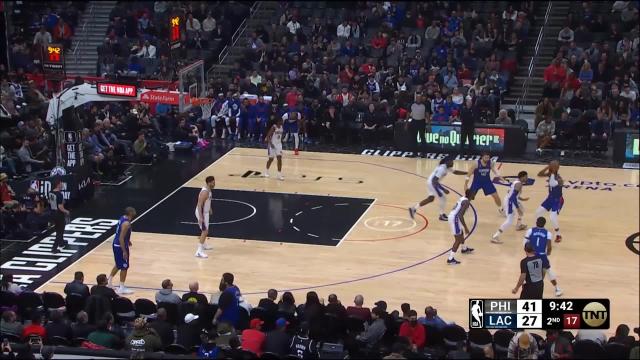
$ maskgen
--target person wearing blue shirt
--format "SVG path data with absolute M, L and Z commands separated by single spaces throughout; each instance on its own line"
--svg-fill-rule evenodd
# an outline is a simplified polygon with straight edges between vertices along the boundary
M 239 321 L 240 302 L 241 294 L 239 288 L 233 284 L 234 280 L 234 275 L 230 273 L 223 273 L 221 281 L 221 287 L 224 286 L 224 289 L 218 301 L 218 309 L 215 315 L 214 314 L 213 324 L 224 322 L 229 324 L 236 328 Z
M 255 105 L 250 105 L 248 108 L 249 136 L 253 137 L 255 141 L 260 141 L 266 133 L 266 127 L 269 116 L 270 107 L 269 104 L 265 103 L 263 96 L 259 96 L 257 101 Z
M 448 325 L 442 318 L 437 315 L 437 310 L 430 306 L 425 307 L 425 317 L 420 317 L 418 320 L 419 323 L 426 326 L 434 327 L 438 329 L 442 329 Z
M 229 132 L 229 136 L 232 140 L 236 138 L 238 133 L 238 122 L 240 114 L 241 103 L 239 99 L 239 94 L 234 92 L 232 99 L 228 100 L 227 105 L 228 112 L 226 119 L 226 125 Z

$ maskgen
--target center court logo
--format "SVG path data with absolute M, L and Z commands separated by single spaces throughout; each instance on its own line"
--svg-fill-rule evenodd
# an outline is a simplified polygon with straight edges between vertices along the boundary
M 602 303 L 598 302 L 590 302 L 583 308 L 582 313 L 582 318 L 584 322 L 591 327 L 595 328 L 603 325 L 606 321 L 608 316 L 608 312 L 606 308 Z
M 470 316 L 470 328 L 483 328 L 484 324 L 484 310 L 483 306 L 484 304 L 483 300 L 470 300 L 469 306 Z

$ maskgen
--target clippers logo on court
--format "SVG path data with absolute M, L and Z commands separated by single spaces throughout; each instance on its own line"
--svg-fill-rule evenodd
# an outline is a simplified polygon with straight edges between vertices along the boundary
M 483 300 L 474 299 L 469 302 L 470 323 L 470 328 L 474 328 L 478 329 L 484 327 L 484 304 Z
M 48 281 L 54 276 L 73 263 L 78 257 L 87 253 L 112 235 L 118 220 L 108 219 L 96 219 L 83 217 L 74 219 L 65 226 L 64 239 L 68 245 L 60 252 L 52 252 L 56 233 L 52 232 L 44 238 L 19 253 L 0 266 L 3 274 L 12 274 L 14 282 L 29 290 L 34 290 Z
M 321 176 L 315 176 L 302 174 L 297 176 L 299 180 L 311 182 L 334 182 L 356 184 L 363 184 L 364 180 L 361 178 L 339 177 Z M 248 170 L 242 174 L 229 174 L 229 176 L 236 177 L 260 179 L 264 179 L 264 175 L 262 172 L 253 170 Z
M 604 325 L 608 317 L 608 311 L 606 307 L 602 303 L 598 302 L 591 302 L 584 306 L 582 313 L 582 319 L 584 323 L 593 328 L 596 328 Z

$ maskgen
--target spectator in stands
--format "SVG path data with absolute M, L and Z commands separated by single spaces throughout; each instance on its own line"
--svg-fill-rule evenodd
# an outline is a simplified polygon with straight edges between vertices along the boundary
M 53 30 L 53 37 L 56 42 L 62 43 L 65 51 L 70 50 L 71 46 L 71 39 L 73 35 L 73 32 L 70 26 L 61 18 L 55 26 Z
M 161 307 L 157 309 L 156 316 L 155 320 L 149 324 L 149 327 L 153 329 L 158 335 L 160 337 L 161 343 L 163 348 L 173 343 L 174 343 L 174 338 L 173 327 L 167 320 L 167 312 L 165 308 Z
M 253 318 L 250 322 L 249 328 L 243 331 L 241 337 L 241 343 L 242 349 L 249 351 L 261 357 L 263 347 L 265 342 L 266 335 L 261 331 L 264 321 L 258 318 Z
M 530 333 L 522 331 L 524 332 L 519 332 L 514 335 L 511 340 L 508 347 L 508 353 L 507 357 L 510 359 L 527 359 L 534 358 L 538 350 L 538 345 L 536 339 Z
M 545 117 L 544 121 L 540 122 L 536 128 L 537 144 L 537 152 L 541 153 L 542 149 L 548 148 L 552 143 L 552 141 L 555 136 L 555 123 L 550 115 Z
M 401 324 L 399 331 L 399 336 L 407 337 L 411 343 L 412 349 L 415 353 L 419 349 L 423 349 L 426 339 L 425 329 L 423 325 L 418 323 L 417 318 L 417 312 L 414 310 L 409 310 L 407 314 L 408 318 Z
M 227 322 L 235 328 L 237 325 L 239 318 L 239 311 L 241 294 L 239 288 L 234 285 L 234 276 L 230 273 L 224 273 L 221 280 L 221 286 L 224 285 L 224 290 L 221 295 L 218 303 L 219 307 L 213 319 L 214 325 L 219 322 Z
M 368 349 L 372 349 L 382 338 L 386 331 L 385 319 L 387 315 L 385 310 L 379 307 L 375 307 L 371 312 L 372 323 L 365 327 L 365 331 L 357 336 L 356 339 L 364 344 Z
M 41 50 L 47 48 L 50 43 L 52 43 L 52 36 L 47 30 L 45 26 L 41 26 L 39 31 L 38 31 L 34 37 L 33 41 L 33 45 L 38 45 Z
M 88 286 L 84 282 L 84 275 L 82 271 L 78 271 L 74 273 L 74 280 L 71 282 L 66 284 L 64 289 L 64 293 L 68 296 L 72 294 L 78 295 L 86 299 L 90 294 Z
M 315 330 L 317 330 L 320 322 L 325 312 L 325 306 L 321 303 L 317 293 L 314 291 L 309 291 L 306 296 L 306 300 L 305 304 L 301 304 L 298 308 L 298 315 L 301 319 L 309 324 L 311 328 L 312 334 L 315 334 Z
M 202 25 L 203 37 L 205 40 L 209 40 L 211 37 L 211 35 L 216 28 L 217 26 L 216 20 L 212 15 L 211 11 L 209 11 L 206 18 L 202 21 Z
M 72 332 L 73 338 L 87 338 L 91 332 L 95 331 L 95 326 L 88 324 L 89 318 L 87 312 L 81 310 L 76 316 L 76 323 L 72 325 Z
M 575 337 L 575 341 L 589 340 L 594 342 L 602 346 L 604 346 L 607 342 L 607 338 L 604 331 L 596 329 L 582 329 L 578 331 Z
M 581 82 L 585 82 L 590 83 L 593 79 L 593 71 L 589 62 L 589 61 L 585 60 L 580 70 L 578 78 Z
M 0 320 L 0 334 L 8 334 L 16 336 L 22 336 L 23 330 L 23 326 L 20 322 L 16 321 L 17 317 L 14 311 L 10 310 L 6 310 L 2 312 L 2 317 Z
M 319 344 L 310 338 L 309 333 L 309 324 L 305 322 L 302 322 L 297 333 L 293 338 L 290 345 L 288 353 L 290 357 L 295 357 L 299 359 L 317 359 L 318 357 Z
M 173 284 L 170 279 L 166 279 L 161 282 L 162 289 L 156 293 L 155 298 L 156 303 L 161 303 L 163 302 L 179 304 L 183 301 L 177 294 L 173 293 L 172 288 L 173 288 Z
M 282 357 L 286 356 L 289 351 L 289 347 L 291 343 L 291 337 L 287 333 L 287 327 L 288 323 L 285 318 L 278 318 L 275 323 L 275 329 L 267 333 L 264 342 L 263 348 L 264 352 L 269 352 L 277 354 Z
M 220 357 L 220 348 L 216 345 L 215 340 L 217 335 L 215 330 L 210 330 L 202 329 L 200 336 L 202 342 L 198 349 L 197 353 L 197 357 L 203 359 L 216 359 Z
M 547 330 L 546 336 L 544 358 L 547 359 L 569 359 L 573 357 L 573 349 L 571 344 L 567 338 L 560 335 L 560 330 Z
M 46 330 L 42 324 L 43 316 L 38 310 L 34 310 L 31 316 L 31 324 L 24 327 L 22 331 L 22 338 L 26 340 L 31 336 L 39 336 L 43 341 L 46 337 Z
M 97 328 L 96 330 L 89 334 L 87 339 L 94 344 L 102 346 L 111 349 L 118 349 L 122 348 L 123 342 L 123 338 L 116 334 L 112 329 L 114 326 L 114 316 L 110 313 L 106 313 L 100 321 L 98 321 Z
M 106 297 L 110 302 L 118 296 L 113 289 L 107 286 L 108 285 L 107 274 L 99 274 L 96 278 L 97 285 L 92 286 L 90 293 L 92 295 Z
M 199 284 L 197 281 L 189 282 L 189 292 L 184 294 L 182 297 L 182 301 L 185 302 L 196 303 L 202 305 L 207 305 L 208 303 L 206 296 L 203 294 L 198 292 L 199 288 Z
M 33 171 L 41 170 L 45 165 L 45 161 L 35 159 L 32 155 L 31 150 L 29 146 L 32 139 L 26 137 L 22 139 L 22 144 L 20 148 L 16 152 L 16 154 L 25 167 L 26 172 L 30 173 Z
M 560 45 L 569 45 L 573 40 L 574 42 L 574 31 L 570 28 L 570 24 L 566 23 L 565 25 L 560 31 L 558 35 L 557 39 Z
M 325 308 L 325 312 L 329 314 L 335 314 L 338 319 L 343 320 L 346 318 L 346 309 L 341 303 L 336 294 L 330 294 L 328 297 L 328 303 Z
M 203 326 L 201 323 L 199 315 L 196 315 L 192 313 L 187 313 L 184 318 L 184 322 L 179 325 L 177 331 L 177 343 L 183 346 L 188 349 L 200 343 L 200 333 Z
M 282 295 L 280 300 L 278 304 L 278 311 L 293 314 L 295 314 L 297 310 L 294 297 L 292 293 L 290 292 L 284 292 Z
M 427 306 L 425 309 L 425 316 L 418 319 L 421 324 L 427 326 L 431 326 L 440 329 L 444 328 L 447 324 L 442 318 L 437 315 L 437 310 L 431 306 Z
M 269 289 L 267 293 L 267 297 L 260 300 L 258 306 L 259 307 L 263 309 L 268 313 L 272 313 L 275 314 L 278 310 L 278 305 L 276 304 L 277 296 L 277 290 L 273 289 Z
M 54 337 L 60 337 L 65 339 L 69 341 L 73 338 L 73 334 L 72 327 L 68 324 L 66 319 L 64 319 L 62 310 L 52 309 L 49 314 L 49 321 L 45 327 L 48 342 L 52 342 Z
M 301 27 L 301 25 L 298 21 L 297 17 L 293 16 L 291 19 L 286 25 L 286 26 L 289 31 L 291 37 L 293 37 Z
M 346 41 L 349 37 L 350 39 L 351 31 L 351 27 L 346 19 L 344 19 L 342 23 L 337 26 L 336 31 L 336 35 L 340 41 Z
M 216 345 L 224 349 L 230 349 L 230 343 L 231 339 L 236 338 L 237 340 L 237 336 L 234 328 L 229 323 L 225 322 L 219 322 L 216 327 L 217 337 L 215 340 Z
M 496 118 L 494 123 L 497 125 L 511 125 L 512 123 L 511 118 L 508 117 L 508 113 L 506 109 L 501 109 L 499 112 L 498 117 Z
M 161 340 L 157 333 L 152 328 L 148 326 L 144 318 L 136 318 L 133 324 L 133 332 L 125 339 L 125 349 L 134 353 L 159 351 L 162 347 Z
M 348 316 L 352 316 L 360 319 L 364 321 L 369 321 L 371 318 L 371 311 L 368 307 L 363 307 L 364 299 L 362 295 L 356 295 L 354 299 L 354 306 L 347 307 L 346 311 Z
M 84 149 L 84 153 L 85 158 L 89 159 L 91 163 L 95 166 L 96 171 L 98 174 L 102 174 L 101 167 L 102 162 L 106 159 L 104 155 L 96 145 L 91 140 L 91 131 L 85 127 L 82 132 L 82 138 Z
M 5 173 L 0 173 L 0 205 L 7 207 L 11 207 L 15 206 L 19 204 L 15 199 L 15 193 L 11 187 L 8 182 L 8 175 Z
M 630 329 L 628 325 L 624 324 L 620 324 L 616 329 L 615 335 L 613 337 L 609 338 L 608 343 L 614 343 L 621 344 L 629 348 L 631 348 L 634 344 L 636 342 L 634 337 L 629 335 Z
M 148 59 L 155 59 L 156 57 L 156 48 L 155 46 L 151 44 L 149 40 L 145 40 L 144 44 L 136 54 L 136 56 L 141 58 Z
M 0 282 L 0 290 L 3 291 L 13 293 L 13 294 L 18 295 L 24 291 L 21 286 L 13 282 L 13 276 L 12 274 L 4 273 Z
M 562 66 L 560 59 L 555 58 L 552 62 L 544 71 L 544 79 L 545 85 L 543 97 L 555 98 L 559 97 L 562 85 L 567 75 L 566 69 Z

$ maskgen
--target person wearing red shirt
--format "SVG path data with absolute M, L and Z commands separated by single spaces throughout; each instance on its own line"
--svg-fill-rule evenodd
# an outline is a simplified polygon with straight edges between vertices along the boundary
M 409 339 L 412 345 L 414 351 L 423 348 L 426 340 L 426 334 L 425 329 L 423 325 L 417 322 L 417 312 L 414 310 L 410 310 L 408 313 L 408 318 L 401 325 L 399 331 L 399 336 L 405 337 Z
M 299 94 L 296 87 L 294 85 L 291 90 L 286 94 L 285 99 L 286 102 L 289 108 L 290 109 L 294 109 L 296 106 L 298 102 L 298 96 Z
M 13 190 L 8 183 L 8 175 L 4 173 L 0 173 L 0 205 L 13 205 L 18 203 L 14 198 L 15 194 Z
M 420 29 L 424 29 L 425 27 L 425 20 L 421 13 L 419 14 L 416 20 L 416 28 Z
M 364 299 L 362 295 L 357 295 L 354 299 L 354 306 L 350 306 L 346 308 L 346 313 L 348 317 L 355 317 L 360 319 L 364 321 L 369 321 L 371 318 L 371 310 L 367 307 L 363 307 Z
M 60 19 L 53 29 L 53 36 L 54 40 L 62 43 L 65 50 L 69 49 L 71 45 L 71 37 L 73 36 L 73 32 L 70 26 L 66 24 L 66 22 L 62 19 Z
M 374 74 L 376 71 L 375 65 L 373 65 L 373 60 L 371 59 L 369 59 L 369 61 L 361 65 L 359 70 L 360 72 L 361 73 L 367 76 L 371 75 L 369 74 Z
M 243 331 L 241 335 L 241 345 L 242 349 L 252 352 L 258 356 L 261 356 L 263 346 L 265 341 L 266 335 L 261 330 L 261 328 L 264 323 L 265 322 L 258 318 L 253 318 L 250 323 L 250 328 Z
M 348 63 L 340 73 L 339 76 L 339 80 L 341 84 L 351 85 L 353 79 L 355 75 L 355 73 L 351 68 L 351 67 Z
M 378 33 L 371 41 L 371 46 L 376 49 L 385 49 L 388 44 L 386 37 L 381 33 L 383 32 L 378 32 Z
M 560 89 L 567 75 L 566 70 L 561 64 L 559 59 L 555 58 L 549 66 L 545 68 L 543 76 L 545 84 L 545 94 L 542 95 L 545 97 L 557 98 L 560 94 Z
M 42 319 L 42 315 L 36 312 L 32 317 L 31 320 L 32 321 L 30 325 L 24 327 L 22 333 L 22 338 L 26 340 L 31 336 L 38 336 L 42 339 L 46 339 L 46 332 L 45 328 L 41 325 Z

